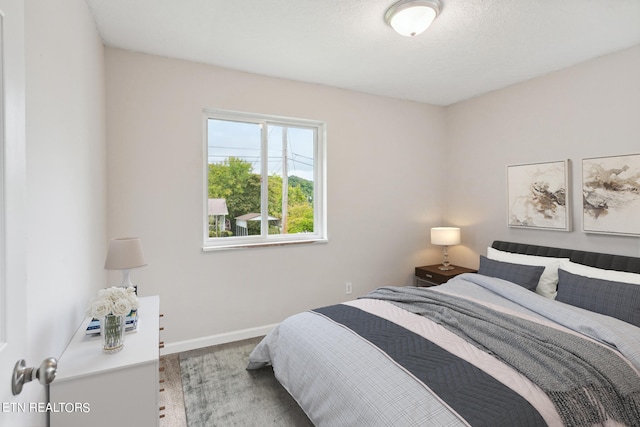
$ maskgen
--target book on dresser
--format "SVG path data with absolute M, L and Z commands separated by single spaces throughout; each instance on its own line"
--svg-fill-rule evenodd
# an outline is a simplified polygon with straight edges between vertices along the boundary
M 137 329 L 138 321 L 138 314 L 137 310 L 132 310 L 125 320 L 125 332 L 134 331 Z M 85 331 L 86 335 L 95 335 L 100 334 L 100 327 L 101 323 L 99 319 L 93 317 L 87 326 Z

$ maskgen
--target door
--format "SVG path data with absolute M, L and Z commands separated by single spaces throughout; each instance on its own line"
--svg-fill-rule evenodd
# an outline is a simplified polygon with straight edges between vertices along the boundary
M 0 188 L 0 402 L 0 425 L 21 426 L 26 418 L 24 413 L 20 414 L 19 404 L 24 405 L 25 396 L 13 396 L 10 385 L 14 366 L 19 359 L 25 358 L 27 354 L 26 341 L 27 300 L 26 279 L 26 203 L 25 114 L 25 65 L 24 42 L 24 6 L 22 0 L 0 0 L 0 179 L 1 183 Z

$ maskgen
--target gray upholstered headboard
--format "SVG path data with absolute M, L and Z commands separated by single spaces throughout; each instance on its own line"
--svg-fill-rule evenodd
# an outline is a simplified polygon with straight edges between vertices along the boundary
M 606 254 L 567 249 L 500 241 L 494 241 L 491 246 L 495 249 L 502 251 L 521 254 L 541 256 L 561 258 L 570 258 L 573 262 L 597 268 L 629 272 L 636 273 L 640 273 L 640 258 L 618 255 Z

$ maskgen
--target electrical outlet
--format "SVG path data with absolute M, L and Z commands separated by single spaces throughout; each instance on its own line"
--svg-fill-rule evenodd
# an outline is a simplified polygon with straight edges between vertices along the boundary
M 346 282 L 345 293 L 347 295 L 352 293 L 352 283 L 350 282 Z

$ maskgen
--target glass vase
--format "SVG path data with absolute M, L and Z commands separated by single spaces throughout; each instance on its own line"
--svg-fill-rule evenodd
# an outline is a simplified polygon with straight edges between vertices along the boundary
M 109 314 L 102 319 L 101 331 L 103 351 L 109 354 L 119 352 L 123 347 L 124 343 L 125 321 L 125 316 L 117 316 Z

